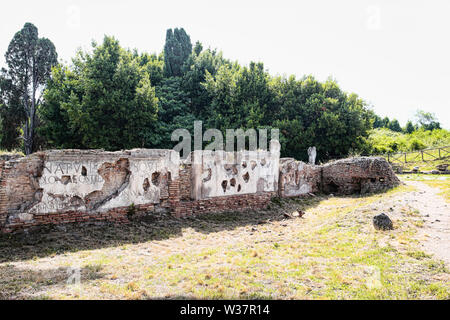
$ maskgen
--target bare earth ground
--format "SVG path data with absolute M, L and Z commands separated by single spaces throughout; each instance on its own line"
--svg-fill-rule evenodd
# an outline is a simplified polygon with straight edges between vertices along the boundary
M 0 236 L 0 299 L 158 299 L 162 298 L 183 299 L 393 299 L 450 299 L 449 243 L 449 209 L 439 189 L 419 181 L 406 181 L 406 184 L 386 193 L 366 196 L 333 197 L 325 196 L 285 200 L 275 199 L 268 210 L 239 213 L 211 214 L 195 218 L 177 219 L 163 215 L 150 217 L 124 225 L 104 224 L 91 225 L 81 224 L 42 228 L 28 234 Z M 381 212 L 387 213 L 394 222 L 394 231 L 378 231 L 373 228 L 372 217 Z M 302 218 L 288 218 L 294 211 L 306 213 Z M 447 184 L 439 184 L 439 188 L 448 188 Z
M 442 197 L 438 195 L 439 190 L 431 187 L 422 182 L 416 181 L 406 181 L 406 184 L 411 185 L 417 188 L 417 192 L 408 194 L 403 201 L 410 203 L 412 207 L 416 209 L 424 220 L 424 225 L 419 234 L 419 238 L 424 251 L 432 253 L 438 258 L 443 260 L 448 268 L 450 268 L 450 205 Z

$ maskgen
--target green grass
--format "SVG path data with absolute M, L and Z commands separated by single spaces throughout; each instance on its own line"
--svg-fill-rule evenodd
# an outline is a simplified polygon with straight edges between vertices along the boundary
M 396 165 L 403 166 L 404 171 L 410 171 L 415 167 L 419 167 L 421 171 L 428 171 L 435 170 L 437 165 L 450 163 L 450 158 L 449 149 L 439 151 L 435 148 L 450 146 L 450 131 L 443 129 L 438 129 L 431 131 L 420 130 L 416 131 L 411 134 L 398 133 L 385 128 L 379 128 L 371 131 L 368 140 L 372 154 L 380 155 L 388 159 L 387 153 L 391 154 L 389 158 L 390 162 Z M 398 153 L 406 153 L 406 159 L 404 154 Z

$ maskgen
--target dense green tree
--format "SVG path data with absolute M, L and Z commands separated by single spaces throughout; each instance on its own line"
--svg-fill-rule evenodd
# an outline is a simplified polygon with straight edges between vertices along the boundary
M 5 74 L 7 70 L 3 70 L 2 74 L 0 74 L 0 145 L 0 149 L 13 150 L 21 147 L 22 140 L 20 139 L 21 133 L 21 125 L 26 121 L 26 116 L 24 108 L 22 108 L 20 98 L 20 93 L 10 80 Z
M 385 123 L 381 117 L 377 115 L 373 112 L 370 113 L 372 113 L 373 121 L 373 128 L 383 128 L 385 125 Z
M 195 54 L 195 56 L 199 56 L 203 49 L 203 44 L 202 46 L 201 42 L 197 41 L 195 45 L 193 50 L 193 54 Z
M 136 56 L 120 47 L 119 42 L 111 37 L 105 37 L 102 45 L 98 46 L 94 44 L 92 53 L 79 52 L 77 56 L 73 61 L 73 75 L 66 73 L 58 84 L 60 70 L 55 69 L 55 80 L 46 92 L 46 97 L 49 101 L 42 113 L 45 117 L 47 125 L 51 122 L 53 112 L 59 112 L 62 117 L 68 116 L 67 130 L 73 133 L 73 141 L 75 145 L 81 144 L 84 148 L 101 148 L 112 150 L 149 146 L 153 138 L 148 134 L 155 130 L 157 115 L 157 100 L 154 87 L 151 86 L 148 69 Z M 51 135 L 47 138 L 51 141 Z M 48 135 L 50 130 L 45 131 Z M 59 95 L 59 98 L 52 98 Z M 64 111 L 54 111 L 60 109 Z
M 389 121 L 388 127 L 387 128 L 395 132 L 402 132 L 402 129 L 397 119 L 392 119 L 394 120 Z
M 149 75 L 152 86 L 158 86 L 164 78 L 164 59 L 163 54 L 158 55 L 154 54 L 149 54 L 145 53 L 141 55 L 135 54 L 136 57 L 139 57 L 139 64 L 146 69 Z
M 237 97 L 237 90 L 236 90 L 240 67 L 237 63 L 232 65 L 224 65 L 219 68 L 215 76 L 214 76 L 207 71 L 204 86 L 212 98 L 210 106 L 205 114 L 206 125 L 211 128 L 217 128 L 223 132 L 227 129 L 236 128 L 240 128 L 243 124 L 242 112 L 240 112 Z
M 189 36 L 183 28 L 175 28 L 174 30 L 168 29 L 166 33 L 166 40 L 164 48 L 164 65 L 165 75 L 169 77 L 172 76 L 182 76 L 182 72 L 184 64 L 192 53 L 192 44 Z
M 273 85 L 277 93 L 277 104 L 280 110 L 275 112 L 276 118 L 273 124 L 281 130 L 282 138 L 282 155 L 292 157 L 303 160 L 307 160 L 307 149 L 311 146 L 316 146 L 319 160 L 326 160 L 362 150 L 365 146 L 365 139 L 368 135 L 368 131 L 371 127 L 371 117 L 363 101 L 354 94 L 347 94 L 341 91 L 337 84 L 331 79 L 322 84 L 310 76 L 297 82 L 292 76 L 288 79 L 278 78 Z
M 45 95 L 45 101 L 42 107 L 39 111 L 39 117 L 43 122 L 39 130 L 40 135 L 45 137 L 47 146 L 53 148 L 83 148 L 82 137 L 78 126 L 71 122 L 68 111 L 71 109 L 71 104 L 78 105 L 79 101 L 83 98 L 83 86 L 79 79 L 79 75 L 72 71 L 67 66 L 59 65 L 52 69 L 52 76 L 47 85 L 47 89 Z
M 210 74 L 213 78 L 217 73 L 219 67 L 230 63 L 222 57 L 222 53 L 214 50 L 208 49 L 204 51 L 200 51 L 195 49 L 185 66 L 185 70 L 183 78 L 183 89 L 188 94 L 190 103 L 189 103 L 191 112 L 199 119 L 206 119 L 208 116 L 209 109 L 212 102 L 212 97 L 203 84 L 206 80 L 206 73 Z
M 236 85 L 237 103 L 239 107 L 236 112 L 241 113 L 241 117 L 244 122 L 242 126 L 251 128 L 255 128 L 261 125 L 271 124 L 273 117 L 271 108 L 274 101 L 274 94 L 270 87 L 270 76 L 264 69 L 264 65 L 261 63 L 257 63 L 251 62 L 249 67 L 241 68 Z
M 257 64 L 252 62 L 248 67 L 241 67 L 236 63 L 232 65 L 228 64 L 222 65 L 218 70 L 215 76 L 207 71 L 204 86 L 212 98 L 210 107 L 207 116 L 209 120 L 208 124 L 222 130 L 233 128 L 255 128 L 272 124 L 273 116 L 268 112 L 274 100 L 274 94 L 270 87 L 270 77 L 264 70 L 263 64 Z
M 8 69 L 4 73 L 9 82 L 8 86 L 10 90 L 8 108 L 14 108 L 16 112 L 20 114 L 25 113 L 25 118 L 23 123 L 23 136 L 25 153 L 30 154 L 35 148 L 35 132 L 38 121 L 37 116 L 37 111 L 42 102 L 42 96 L 45 84 L 50 76 L 52 66 L 57 65 L 57 55 L 55 47 L 51 41 L 45 38 L 39 38 L 38 34 L 38 30 L 32 23 L 26 23 L 22 29 L 15 34 L 8 47 L 5 57 Z M 11 119 L 7 117 L 2 120 L 4 126 L 13 127 L 17 125 L 16 118 L 11 122 L 7 122 Z M 12 95 L 18 95 L 13 98 Z M 9 130 L 18 130 L 12 128 Z
M 404 132 L 409 134 L 413 133 L 416 129 L 416 128 L 413 123 L 413 122 L 409 120 L 406 124 L 404 131 Z
M 153 141 L 153 146 L 160 148 L 172 148 L 176 143 L 171 142 L 171 135 L 174 130 L 179 129 L 187 129 L 193 132 L 193 127 L 195 119 L 194 115 L 190 111 L 189 95 L 183 90 L 183 81 L 181 77 L 171 77 L 163 80 L 160 86 L 156 87 L 156 95 L 159 101 L 158 116 L 158 121 L 154 135 L 156 137 Z

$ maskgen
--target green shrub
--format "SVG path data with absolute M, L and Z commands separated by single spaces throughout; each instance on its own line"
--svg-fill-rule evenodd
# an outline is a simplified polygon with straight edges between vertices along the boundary
M 412 138 L 409 142 L 409 151 L 417 151 L 426 148 L 426 144 L 416 138 Z

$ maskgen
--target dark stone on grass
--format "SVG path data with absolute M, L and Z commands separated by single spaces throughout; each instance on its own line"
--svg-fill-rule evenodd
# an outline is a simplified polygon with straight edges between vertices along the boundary
M 382 213 L 378 215 L 376 215 L 373 219 L 373 224 L 376 230 L 392 230 L 393 228 L 393 224 L 391 220 L 386 214 Z

